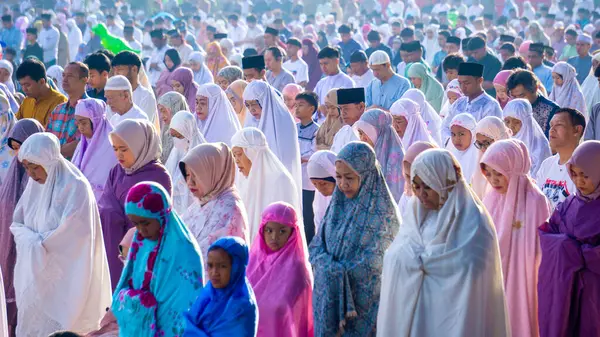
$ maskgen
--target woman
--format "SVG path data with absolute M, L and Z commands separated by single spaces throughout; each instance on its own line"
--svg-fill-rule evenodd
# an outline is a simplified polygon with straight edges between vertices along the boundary
M 204 55 L 200 52 L 192 52 L 189 57 L 188 62 L 194 74 L 194 82 L 199 85 L 209 83 L 213 83 L 214 79 L 212 74 L 205 64 L 205 59 Z
M 402 98 L 391 105 L 390 112 L 393 117 L 393 126 L 396 132 L 402 141 L 402 145 L 404 148 L 408 148 L 413 144 L 420 141 L 436 143 L 429 133 L 429 131 L 425 122 L 421 116 L 419 104 L 407 98 Z
M 481 169 L 492 189 L 483 197 L 483 202 L 495 225 L 499 243 L 509 319 L 513 336 L 538 336 L 537 296 L 538 268 L 541 257 L 537 228 L 550 217 L 552 207 L 543 192 L 537 187 L 529 174 L 531 163 L 528 150 L 523 142 L 515 139 L 499 140 L 491 145 L 481 159 Z
M 319 150 L 312 155 L 309 160 L 307 166 L 307 170 L 308 176 L 318 193 L 316 193 L 312 206 L 314 211 L 314 216 L 315 232 L 317 232 L 329 204 L 336 185 L 335 174 L 335 162 L 337 158 L 336 154 L 328 150 Z M 309 243 L 313 240 L 309 239 Z
M 511 129 L 513 137 L 525 143 L 531 155 L 532 161 L 530 176 L 536 176 L 541 163 L 547 158 L 551 156 L 551 151 L 548 140 L 545 136 L 540 126 L 534 119 L 532 111 L 532 107 L 528 100 L 522 99 L 514 99 L 509 102 L 503 110 L 504 120 L 508 128 Z
M 454 117 L 450 124 L 451 136 L 450 140 L 445 146 L 454 156 L 457 159 L 461 166 L 462 175 L 466 181 L 471 181 L 474 172 L 479 169 L 478 156 L 478 151 L 474 144 L 476 137 L 476 132 L 475 131 L 477 123 L 470 113 L 461 113 Z
M 201 85 L 195 97 L 197 122 L 198 127 L 208 142 L 223 142 L 230 145 L 232 136 L 241 129 L 239 120 L 225 92 L 217 85 L 212 83 Z
M 503 110 L 510 99 L 507 92 L 507 84 L 508 78 L 515 72 L 512 70 L 502 70 L 494 77 L 493 83 L 496 93 L 496 99 L 499 103 Z
M 418 155 L 426 150 L 439 147 L 435 144 L 430 142 L 423 141 L 419 141 L 412 144 L 407 150 L 405 154 L 404 159 L 402 163 L 402 170 L 405 181 L 405 187 L 404 192 L 398 204 L 399 209 L 399 213 L 403 218 L 406 214 L 407 206 L 410 199 L 414 195 L 410 178 L 411 166 L 415 159 Z
M 67 19 L 66 26 L 68 31 L 68 35 L 69 53 L 70 60 L 75 61 L 79 50 L 79 46 L 82 44 L 83 40 L 82 32 L 78 27 L 74 19 Z
M 119 336 L 179 336 L 183 334 L 185 323 L 183 315 L 191 306 L 202 290 L 204 278 L 201 254 L 193 238 L 177 212 L 173 210 L 169 194 L 161 185 L 153 182 L 140 182 L 130 189 L 125 200 L 125 213 L 137 229 L 128 254 L 128 259 L 116 289 L 111 308 L 119 326 Z
M 189 111 L 180 111 L 173 117 L 169 127 L 171 136 L 173 137 L 174 147 L 165 165 L 168 172 L 171 177 L 173 186 L 173 207 L 179 214 L 184 215 L 188 208 L 194 201 L 193 196 L 187 187 L 186 182 L 186 176 L 179 168 L 179 162 L 189 151 L 198 145 L 207 142 L 196 126 L 196 118 Z
M 418 89 L 424 93 L 427 103 L 428 101 L 437 113 L 441 110 L 444 92 L 444 88 L 428 71 L 425 65 L 418 63 L 412 63 L 408 69 L 408 75 L 414 87 Z
M 0 60 L 0 83 L 6 85 L 10 93 L 13 94 L 15 93 L 15 86 L 13 80 L 13 72 L 14 70 L 12 65 L 10 61 L 6 60 Z
M 441 149 L 429 149 L 417 156 L 411 167 L 411 179 L 415 196 L 409 201 L 403 223 L 395 240 L 385 254 L 379 310 L 377 321 L 377 336 L 477 336 L 504 337 L 510 335 L 503 285 L 499 250 L 493 222 L 479 199 L 473 195 L 466 181 L 461 174 L 460 165 L 449 151 Z
M 232 40 L 228 38 L 224 38 L 219 41 L 219 46 L 220 46 L 223 53 L 228 60 L 234 53 L 235 49 L 233 40 Z
M 79 132 L 82 136 L 74 152 L 72 162 L 84 175 L 90 183 L 96 200 L 99 200 L 102 195 L 106 181 L 110 171 L 117 163 L 113 148 L 109 140 L 109 134 L 114 130 L 105 115 L 106 105 L 103 101 L 96 99 L 88 98 L 79 100 L 75 108 L 75 119 Z
M 340 151 L 335 165 L 336 169 L 337 185 L 317 236 L 313 240 L 310 247 L 310 261 L 314 271 L 313 306 L 315 336 L 334 336 L 338 334 L 346 334 L 354 336 L 371 336 L 375 334 L 377 314 L 380 293 L 381 273 L 384 253 L 392 241 L 400 225 L 400 221 L 394 198 L 387 188 L 385 180 L 374 151 L 368 144 L 361 142 L 351 142 Z
M 251 248 L 247 274 L 249 282 L 254 290 L 259 311 L 258 335 L 266 337 L 313 337 L 312 289 L 313 279 L 311 266 L 303 246 L 302 237 L 299 231 L 297 212 L 292 205 L 282 202 L 277 202 L 270 205 L 263 211 L 259 234 Z
M 237 178 L 236 185 L 239 189 L 241 197 L 246 207 L 248 217 L 249 241 L 251 244 L 258 233 L 262 211 L 272 202 L 283 201 L 291 204 L 298 210 L 302 209 L 300 195 L 298 188 L 289 172 L 270 149 L 264 134 L 256 128 L 248 127 L 237 132 L 232 138 L 232 150 L 236 164 L 241 174 Z
M 106 252 L 111 275 L 112 289 L 116 287 L 120 277 L 123 265 L 119 259 L 119 243 L 126 233 L 133 225 L 126 215 L 124 209 L 125 199 L 130 188 L 142 181 L 151 181 L 159 183 L 171 194 L 172 188 L 171 179 L 165 167 L 158 161 L 161 151 L 160 142 L 157 132 L 150 122 L 143 120 L 134 120 L 128 119 L 123 121 L 110 133 L 109 137 L 119 164 L 111 168 L 103 193 L 98 202 Z
M 58 330 L 69 330 L 82 333 L 97 329 L 111 297 L 105 251 L 103 247 L 100 219 L 91 187 L 81 172 L 72 164 L 62 157 L 58 138 L 51 133 L 37 133 L 29 137 L 20 148 L 18 156 L 31 179 L 16 206 L 11 227 L 15 242 L 17 258 L 14 273 L 14 284 L 18 313 L 17 336 L 46 336 Z
M 463 94 L 459 84 L 458 79 L 453 79 L 455 80 L 450 81 L 447 86 L 445 90 L 444 99 L 444 103 L 440 112 L 439 115 L 442 120 L 446 117 L 452 104 L 459 98 L 463 96 Z
M 4 94 L 0 91 L 0 187 L 5 182 L 5 178 L 8 172 L 9 167 L 15 154 L 11 149 L 8 143 L 10 134 L 15 122 L 15 116 L 9 104 L 8 100 Z
M 318 56 L 319 49 L 313 41 L 313 40 L 306 38 L 302 40 L 302 59 L 307 63 L 309 72 L 309 80 L 307 85 L 305 89 L 308 91 L 313 91 L 316 85 L 322 76 L 322 70 L 319 63 Z
M 474 146 L 479 150 L 477 163 L 479 164 L 486 151 L 493 143 L 497 141 L 511 138 L 512 134 L 511 130 L 507 128 L 503 121 L 499 118 L 495 116 L 487 116 L 480 120 L 477 124 L 475 131 L 475 135 Z M 482 200 L 486 194 L 490 191 L 491 187 L 480 169 L 476 169 L 473 174 L 471 181 L 471 186 L 476 195 Z
M 223 237 L 212 244 L 208 251 L 207 258 L 209 269 L 208 276 L 209 280 L 189 311 L 184 314 L 186 324 L 183 336 L 190 337 L 200 337 L 205 336 L 222 337 L 229 336 L 252 337 L 256 336 L 259 315 L 255 295 L 246 275 L 246 270 L 249 258 L 248 247 L 242 239 L 235 237 Z
M 404 180 L 401 171 L 401 165 L 404 154 L 402 143 L 397 133 L 392 126 L 392 118 L 391 114 L 379 109 L 371 109 L 364 113 L 359 120 L 352 126 L 357 130 L 361 140 L 371 146 L 375 151 L 377 160 L 381 166 L 381 170 L 386 180 L 389 189 L 396 202 L 399 201 L 404 189 Z
M 242 69 L 236 66 L 226 66 L 219 71 L 215 79 L 215 82 L 224 92 L 234 81 L 243 79 L 243 74 Z
M 238 191 L 234 184 L 235 178 L 235 165 L 232 151 L 223 143 L 210 143 L 200 145 L 193 148 L 183 157 L 179 163 L 180 174 L 186 178 L 187 185 L 186 187 L 196 200 L 183 215 L 184 221 L 197 241 L 202 252 L 207 252 L 210 246 L 218 239 L 225 236 L 236 236 L 248 243 L 248 230 L 246 210 Z
M 47 76 L 51 79 L 55 87 L 55 89 L 64 95 L 65 93 L 62 87 L 63 74 L 64 70 L 61 66 L 57 65 L 52 65 L 54 66 L 49 67 L 46 72 Z
M 426 61 L 429 65 L 433 64 L 435 54 L 441 50 L 438 40 L 438 33 L 439 25 L 431 24 L 426 27 L 425 32 L 426 34 L 425 39 L 423 42 L 423 46 L 426 52 Z
M 584 116 L 588 117 L 588 112 L 586 108 L 585 100 L 579 84 L 576 77 L 577 74 L 575 68 L 566 62 L 557 62 L 552 69 L 552 76 L 554 84 L 553 89 L 549 95 L 549 99 L 556 103 L 560 108 L 572 108 L 581 112 Z
M 282 93 L 285 105 L 292 116 L 296 122 L 299 122 L 295 116 L 295 105 L 296 107 L 295 101 L 296 95 L 297 95 L 305 90 L 297 84 L 293 83 L 289 83 L 283 88 Z
M 317 132 L 316 137 L 317 150 L 328 150 L 331 148 L 335 134 L 341 129 L 343 125 L 340 109 L 337 103 L 337 89 L 331 89 L 327 94 L 325 98 L 325 105 L 321 108 L 325 111 L 326 119 L 320 126 Z
M 194 82 L 193 78 L 193 74 L 190 68 L 181 67 L 174 70 L 170 76 L 171 80 L 170 83 L 172 90 L 181 94 L 185 97 L 191 113 L 195 115 L 196 111 L 195 98 L 198 91 L 198 85 Z
M 577 187 L 577 192 L 568 196 L 566 200 L 558 204 L 548 221 L 540 226 L 538 231 L 540 238 L 542 258 L 539 270 L 539 279 L 546 281 L 538 283 L 538 303 L 540 336 L 594 336 L 599 330 L 599 322 L 592 318 L 600 316 L 598 308 L 600 278 L 597 272 L 598 264 L 598 240 L 600 233 L 598 223 L 598 209 L 600 209 L 600 169 L 600 141 L 586 141 L 577 147 L 568 163 L 569 175 Z M 564 305 L 552 305 L 559 302 Z
M 161 119 L 161 133 L 162 151 L 160 159 L 161 163 L 166 163 L 167 160 L 173 148 L 173 138 L 170 132 L 170 124 L 174 115 L 180 111 L 190 111 L 190 108 L 185 97 L 182 94 L 172 91 L 165 94 L 159 98 L 157 106 Z
M 156 96 L 159 98 L 164 94 L 172 90 L 171 81 L 171 77 L 174 71 L 181 66 L 182 62 L 180 55 L 176 49 L 168 49 L 165 53 L 163 61 L 165 65 L 166 69 L 162 71 L 156 84 L 155 89 Z
M 432 106 L 426 99 L 425 94 L 421 90 L 412 88 L 406 91 L 402 98 L 407 98 L 412 100 L 417 103 L 420 107 L 420 111 L 423 119 L 427 125 L 430 134 L 437 144 L 442 144 L 441 135 L 442 121 L 440 117 L 436 111 Z
M 44 128 L 37 120 L 25 118 L 16 122 L 10 133 L 10 137 L 8 140 L 8 145 L 15 153 L 5 178 L 6 182 L 0 186 L 0 262 L 1 272 L 4 277 L 4 292 L 6 296 L 7 306 L 7 313 L 9 330 L 13 332 L 17 322 L 17 310 L 15 301 L 14 282 L 14 268 L 16 260 L 16 251 L 14 240 L 9 228 L 12 223 L 14 210 L 29 180 L 26 170 L 16 156 L 21 145 L 27 138 L 36 133 L 45 132 Z
M 216 40 L 207 45 L 206 52 L 207 50 L 206 65 L 209 70 L 214 78 L 216 78 L 220 70 L 225 67 L 230 65 L 229 62 L 223 53 L 219 44 Z
M 225 91 L 230 102 L 233 107 L 236 114 L 239 122 L 242 127 L 245 123 L 246 116 L 248 112 L 244 104 L 243 99 L 243 93 L 248 83 L 243 80 L 236 80 L 228 87 L 226 91 Z

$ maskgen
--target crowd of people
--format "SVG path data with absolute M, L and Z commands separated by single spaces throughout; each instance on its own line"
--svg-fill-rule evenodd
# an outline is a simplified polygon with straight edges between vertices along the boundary
M 499 4 L 468 0 L 325 0 L 258 0 L 254 2 L 171 1 L 136 3 L 65 0 L 36 2 L 27 1 L 2 8 L 0 83 L 0 337 L 227 336 L 289 337 L 370 336 L 600 337 L 600 150 L 600 13 L 592 1 L 535 3 L 507 0 Z

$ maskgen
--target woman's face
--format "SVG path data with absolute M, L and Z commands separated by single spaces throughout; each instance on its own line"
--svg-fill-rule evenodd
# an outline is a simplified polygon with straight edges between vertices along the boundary
M 217 76 L 215 80 L 215 83 L 221 87 L 221 89 L 225 91 L 228 87 L 230 85 L 229 81 L 225 78 L 221 76 Z
M 185 165 L 186 177 L 186 183 L 190 191 L 195 197 L 199 199 L 204 197 L 206 193 L 198 183 L 197 184 L 198 180 L 196 176 L 192 170 L 191 170 L 186 166 Z
M 158 104 L 158 108 L 161 119 L 163 122 L 163 123 L 167 125 L 170 124 L 172 118 L 172 114 L 169 108 L 168 108 L 161 104 Z
M 171 81 L 171 86 L 174 91 L 179 93 L 183 95 L 185 94 L 185 89 L 181 82 L 174 80 Z
M 35 181 L 40 184 L 45 184 L 45 183 L 47 179 L 47 173 L 44 168 L 40 165 L 35 164 L 30 162 L 26 160 L 22 160 L 22 165 L 24 166 L 29 177 Z
M 308 55 L 309 51 L 309 47 L 303 44 L 302 47 L 302 54 L 304 55 Z
M 460 126 L 455 125 L 451 127 L 451 136 L 452 142 L 456 149 L 460 151 L 465 151 L 470 147 L 472 140 L 472 136 L 470 130 Z
M 358 192 L 359 192 L 361 183 L 359 175 L 355 173 L 355 171 L 343 161 L 337 161 L 335 165 L 336 167 L 336 179 L 338 187 L 342 192 L 348 199 L 352 199 L 357 196 Z
M 142 235 L 143 238 L 149 240 L 154 241 L 158 240 L 160 232 L 160 227 L 161 229 L 160 223 L 157 219 L 151 218 L 142 217 L 135 215 L 131 214 L 127 214 L 127 216 L 132 223 L 136 228 L 138 232 Z
M 255 119 L 260 120 L 262 113 L 262 108 L 257 100 L 249 100 L 244 102 L 246 107 L 251 114 Z
M 3 82 L 7 82 L 10 78 L 10 74 L 9 71 L 3 68 L 0 68 L 0 82 L 5 83 Z
M 172 69 L 174 67 L 174 63 L 171 58 L 167 55 L 165 55 L 164 62 L 167 69 Z
M 269 248 L 274 252 L 278 251 L 285 246 L 291 235 L 293 231 L 292 228 L 283 224 L 275 222 L 267 222 L 263 229 L 263 235 L 264 241 Z
M 193 72 L 199 72 L 201 70 L 202 64 L 195 61 L 190 61 L 189 63 L 190 67 Z
M 327 197 L 332 195 L 335 188 L 335 183 L 333 183 L 333 182 L 315 178 L 311 178 L 310 180 L 319 193 L 323 194 L 322 195 Z
M 503 175 L 497 171 L 490 167 L 484 164 L 481 164 L 481 168 L 482 172 L 489 184 L 493 187 L 495 191 L 501 194 L 506 194 L 508 187 L 508 178 Z
M 418 89 L 421 88 L 422 83 L 422 79 L 418 77 L 410 77 L 411 82 L 413 83 L 414 87 Z
M 505 123 L 508 128 L 511 129 L 513 136 L 516 136 L 522 127 L 522 122 L 518 119 L 511 117 L 505 117 L 504 120 Z
M 93 128 L 91 119 L 84 117 L 76 115 L 75 118 L 75 123 L 81 135 L 85 136 L 86 138 L 91 139 L 93 135 Z
M 448 92 L 447 95 L 448 99 L 451 105 L 452 104 L 459 98 L 459 95 L 453 92 Z
M 496 96 L 499 100 L 506 101 L 508 98 L 506 87 L 503 86 L 498 84 L 494 84 L 494 87 L 496 91 Z
M 404 135 L 407 127 L 408 122 L 406 118 L 403 116 L 393 116 L 393 127 L 401 139 Z
M 340 117 L 340 110 L 338 106 L 339 105 L 328 103 L 330 102 L 326 102 L 325 107 L 326 112 L 329 117 L 334 119 Z
M 16 141 L 11 139 L 9 144 L 11 148 L 15 152 L 15 156 L 17 155 L 19 150 L 22 144 Z
M 232 154 L 233 152 L 235 162 L 238 167 L 239 171 L 247 178 L 249 174 L 252 166 L 252 162 L 250 160 L 246 155 L 243 148 L 234 146 L 232 149 Z
M 359 136 L 360 140 L 368 144 L 374 149 L 375 147 L 373 142 L 365 132 L 362 131 L 364 130 L 358 129 Z
M 574 165 L 570 165 L 570 173 L 572 181 L 574 182 L 578 190 L 584 195 L 590 195 L 596 190 L 597 186 L 594 186 L 592 179 L 588 176 L 578 167 Z
M 560 87 L 561 86 L 562 86 L 564 81 L 563 80 L 562 76 L 555 72 L 552 72 L 552 78 L 555 85 Z
M 413 192 L 426 209 L 437 210 L 440 208 L 440 197 L 438 193 L 430 187 L 423 182 L 419 176 L 415 176 L 412 183 Z
M 232 262 L 231 258 L 227 252 L 221 248 L 216 248 L 209 251 L 208 254 L 207 263 L 209 278 L 213 287 L 217 289 L 223 289 L 229 284 L 231 275 L 232 266 Z
M 208 116 L 208 98 L 203 96 L 196 96 L 195 101 L 196 99 L 196 111 L 197 117 L 201 120 L 206 120 Z
M 243 107 L 241 103 L 235 97 L 235 96 L 229 93 L 227 93 L 227 96 L 236 113 L 239 114 L 242 112 Z
M 122 167 L 126 169 L 130 168 L 134 165 L 135 161 L 135 157 L 133 153 L 127 144 L 120 137 L 115 134 L 110 134 L 110 136 L 115 154 L 119 163 Z
M 476 146 L 483 155 L 489 146 L 494 143 L 494 139 L 488 137 L 479 133 L 476 133 L 476 139 L 475 144 Z

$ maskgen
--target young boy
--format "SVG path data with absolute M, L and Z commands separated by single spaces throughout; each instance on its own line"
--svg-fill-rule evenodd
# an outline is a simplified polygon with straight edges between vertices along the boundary
M 451 82 L 453 80 L 458 78 L 458 70 L 459 64 L 466 62 L 465 58 L 459 54 L 450 54 L 443 59 L 442 65 L 442 69 L 445 75 L 445 79 L 444 84 Z
M 27 37 L 27 44 L 23 52 L 23 59 L 30 57 L 34 57 L 41 61 L 45 60 L 44 59 L 44 51 L 37 41 L 38 36 L 38 32 L 37 28 L 32 27 L 26 29 Z
M 105 101 L 106 101 L 104 94 L 104 88 L 108 79 L 111 68 L 111 63 L 108 57 L 101 53 L 94 53 L 87 56 L 84 62 L 89 67 L 89 75 L 88 84 L 90 88 L 87 92 L 87 96 Z
M 312 120 L 313 114 L 317 111 L 319 99 L 317 95 L 313 92 L 309 92 L 305 91 L 297 95 L 295 99 L 296 107 L 296 116 L 300 121 L 297 126 L 302 168 L 302 203 L 308 207 L 303 207 L 304 226 L 307 243 L 308 245 L 315 234 L 314 217 L 312 206 L 315 193 L 315 189 L 308 176 L 307 169 L 307 164 L 309 159 L 316 150 L 316 134 L 319 128 L 318 124 Z

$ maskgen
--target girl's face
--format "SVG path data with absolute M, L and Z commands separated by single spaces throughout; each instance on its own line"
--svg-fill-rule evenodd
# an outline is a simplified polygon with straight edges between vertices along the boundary
M 481 164 L 482 173 L 486 178 L 489 183 L 494 189 L 497 192 L 501 194 L 506 194 L 508 187 L 508 178 L 503 175 L 497 171 L 490 167 L 484 164 Z
M 161 104 L 158 104 L 158 108 L 161 119 L 163 122 L 163 123 L 167 125 L 170 124 L 172 117 L 171 111 L 168 108 Z
M 348 199 L 352 199 L 357 196 L 360 189 L 361 182 L 360 177 L 349 165 L 342 161 L 338 161 L 335 163 L 336 169 L 336 179 L 338 187 L 342 192 Z
M 459 95 L 453 92 L 448 92 L 447 95 L 448 99 L 451 105 L 452 104 L 459 98 Z
M 503 86 L 498 84 L 494 84 L 494 87 L 496 91 L 496 96 L 499 100 L 506 101 L 508 98 L 506 87 Z
M 146 239 L 153 241 L 158 240 L 160 232 L 160 223 L 157 219 L 141 217 L 136 215 L 131 214 L 127 214 L 129 220 L 133 223 L 137 230 L 142 236 L 145 240 Z
M 393 127 L 401 139 L 404 135 L 407 127 L 408 122 L 406 118 L 403 116 L 393 116 Z
M 26 170 L 26 171 L 30 178 L 40 184 L 45 184 L 45 183 L 47 179 L 47 173 L 44 168 L 40 165 L 35 164 L 30 162 L 26 160 L 23 160 L 22 163 Z
M 240 114 L 242 111 L 243 107 L 240 101 L 239 103 L 238 100 L 232 94 L 228 93 L 227 92 L 227 96 L 230 102 L 237 114 Z
M 223 289 L 229 284 L 231 275 L 232 266 L 232 262 L 231 258 L 227 252 L 221 248 L 216 248 L 209 251 L 208 256 L 207 263 L 209 278 L 213 287 L 217 289 Z
M 244 102 L 246 107 L 253 117 L 258 120 L 261 118 L 262 114 L 262 108 L 257 100 L 249 100 Z
M 203 191 L 202 187 L 198 184 L 198 180 L 193 171 L 191 170 L 186 166 L 185 168 L 186 174 L 186 183 L 190 191 L 195 197 L 199 199 L 205 196 L 206 193 Z
M 437 210 L 440 208 L 440 197 L 438 193 L 430 187 L 423 182 L 419 176 L 415 176 L 412 182 L 412 186 L 413 192 L 426 209 Z
M 185 91 L 185 89 L 181 82 L 174 80 L 171 81 L 171 86 L 174 91 L 180 93 L 180 94 L 184 95 Z
M 196 111 L 197 117 L 201 120 L 205 120 L 208 116 L 208 98 L 203 96 L 196 96 L 195 101 L 196 99 Z
M 511 117 L 505 117 L 504 120 L 505 123 L 508 128 L 511 129 L 513 136 L 516 136 L 522 127 L 522 122 L 518 119 Z
M 1 68 L 0 69 L 0 82 L 7 82 L 10 78 L 10 74 L 7 69 Z
M 494 143 L 494 139 L 488 137 L 479 133 L 476 134 L 476 139 L 475 144 L 476 146 L 483 155 L 489 146 Z
M 191 61 L 189 62 L 190 68 L 191 68 L 193 72 L 199 72 L 201 68 L 202 64 L 195 61 Z
M 167 55 L 165 55 L 164 61 L 165 65 L 168 69 L 172 69 L 174 67 L 174 63 L 171 58 Z
M 293 231 L 292 228 L 283 224 L 275 222 L 267 222 L 263 230 L 263 235 L 264 241 L 269 248 L 273 251 L 277 251 L 284 247 L 289 239 Z
M 327 115 L 328 116 L 332 118 L 339 118 L 340 114 L 340 110 L 338 106 L 333 104 L 327 103 L 325 104 L 325 108 Z
M 317 190 L 320 193 L 324 196 L 330 196 L 332 195 L 335 188 L 335 183 L 321 179 L 311 178 L 310 180 Z
M 590 195 L 596 190 L 597 186 L 594 186 L 593 181 L 578 167 L 574 165 L 570 165 L 570 175 L 578 190 L 584 195 Z
M 414 87 L 418 89 L 421 88 L 422 83 L 422 79 L 417 77 L 410 77 L 411 82 L 413 83 Z
M 15 150 L 15 156 L 17 156 L 19 150 L 22 144 L 16 141 L 11 139 L 9 144 L 11 148 L 14 152 Z
M 135 157 L 133 153 L 127 144 L 120 137 L 115 134 L 110 134 L 110 136 L 114 151 L 118 161 L 121 166 L 126 169 L 130 168 L 134 165 L 135 161 Z
M 75 118 L 75 123 L 78 128 L 79 132 L 84 136 L 89 139 L 91 139 L 93 135 L 93 130 L 92 123 L 91 119 L 84 117 L 76 115 Z
M 373 148 L 375 148 L 373 141 L 371 140 L 367 134 L 360 129 L 358 129 L 359 136 L 360 140 L 368 144 Z
M 457 150 L 461 151 L 465 151 L 470 147 L 472 140 L 472 136 L 470 130 L 460 126 L 455 125 L 451 127 L 451 139 L 453 144 Z
M 235 162 L 238 167 L 239 171 L 247 178 L 249 174 L 252 166 L 252 162 L 250 160 L 246 155 L 243 148 L 234 146 L 232 149 L 232 154 L 233 152 Z
M 552 78 L 555 85 L 560 87 L 561 86 L 563 85 L 563 79 L 561 75 L 555 72 L 552 72 Z

